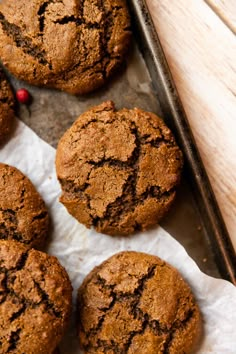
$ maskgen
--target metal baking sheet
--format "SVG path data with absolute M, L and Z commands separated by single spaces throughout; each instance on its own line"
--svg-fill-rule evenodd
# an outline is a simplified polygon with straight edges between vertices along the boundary
M 135 24 L 136 33 L 139 33 L 139 43 L 150 74 L 153 79 L 152 83 L 157 92 L 162 92 L 159 96 L 159 100 L 163 116 L 177 136 L 178 142 L 185 154 L 187 179 L 190 183 L 201 218 L 204 228 L 204 234 L 213 253 L 215 262 L 222 277 L 231 281 L 236 285 L 236 254 L 218 206 L 211 186 L 193 137 L 187 118 L 180 100 L 169 69 L 159 40 L 153 24 L 145 1 L 141 0 L 129 1 Z
M 34 100 L 30 107 L 18 106 L 18 117 L 29 126 L 43 139 L 56 148 L 59 139 L 81 113 L 90 107 L 106 100 L 113 100 L 118 109 L 124 107 L 130 108 L 137 107 L 154 112 L 161 116 L 174 132 L 179 143 L 185 155 L 185 167 L 184 176 L 175 203 L 170 212 L 160 224 L 185 247 L 187 251 L 203 271 L 212 276 L 221 276 L 236 283 L 236 260 L 233 248 L 200 158 L 185 115 L 167 65 L 156 33 L 150 18 L 145 1 L 141 0 L 128 0 L 132 16 L 134 32 L 134 39 L 127 62 L 119 74 L 115 77 L 103 88 L 89 95 L 76 97 L 59 91 L 33 87 L 10 77 L 13 86 L 17 89 L 21 87 L 28 88 Z

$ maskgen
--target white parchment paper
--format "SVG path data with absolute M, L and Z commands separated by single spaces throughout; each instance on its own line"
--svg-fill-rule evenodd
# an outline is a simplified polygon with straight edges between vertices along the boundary
M 159 256 L 177 268 L 185 279 L 189 282 L 198 301 L 204 319 L 204 336 L 199 353 L 236 354 L 236 288 L 229 282 L 212 278 L 202 273 L 194 262 L 188 255 L 182 246 L 160 227 L 150 232 L 141 233 L 128 238 L 114 238 L 88 230 L 69 215 L 66 210 L 58 201 L 60 189 L 56 176 L 54 164 L 55 156 L 55 150 L 41 139 L 31 130 L 21 122 L 17 120 L 17 125 L 14 135 L 6 145 L 0 149 L 0 161 L 15 166 L 29 177 L 43 197 L 50 211 L 52 226 L 51 238 L 49 242 L 48 252 L 58 257 L 63 266 L 67 269 L 73 285 L 75 300 L 76 291 L 83 279 L 93 267 L 115 253 L 124 250 L 136 250 Z M 76 354 L 80 353 L 75 333 L 74 319 L 73 317 L 71 326 L 60 347 L 62 354 Z

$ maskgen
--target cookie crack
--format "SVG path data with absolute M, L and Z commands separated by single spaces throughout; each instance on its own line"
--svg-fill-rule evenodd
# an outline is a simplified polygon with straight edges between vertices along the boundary
M 118 11 L 124 8 L 121 6 L 116 5 L 111 7 L 113 8 L 111 9 Z
M 42 4 L 40 6 L 37 14 L 39 18 L 39 29 L 42 35 L 43 31 L 44 33 L 45 23 L 45 15 L 47 11 L 47 7 L 52 3 L 63 3 L 63 1 L 61 0 L 56 0 L 58 1 L 53 0 L 49 0 L 47 1 L 46 1 Z
M 178 320 L 174 322 L 169 330 L 168 329 L 169 335 L 165 343 L 164 344 L 163 354 L 169 354 L 173 341 L 175 337 L 175 333 L 179 331 L 185 327 L 191 320 L 194 316 L 195 312 L 193 309 L 190 309 L 187 313 L 186 318 L 183 320 L 182 321 Z
M 4 303 L 10 297 L 14 303 L 18 302 L 20 309 L 13 313 L 9 320 L 11 323 L 24 314 L 28 308 L 36 308 L 43 304 L 45 305 L 47 311 L 55 317 L 60 318 L 61 316 L 61 312 L 55 309 L 52 303 L 47 294 L 33 278 L 34 285 L 38 291 L 40 295 L 40 301 L 38 302 L 31 301 L 18 295 L 11 286 L 12 283 L 13 285 L 16 278 L 15 274 L 12 276 L 13 270 L 21 270 L 26 260 L 25 254 L 24 253 L 21 259 L 20 259 L 18 267 L 12 268 L 9 271 L 4 268 L 0 268 L 0 273 L 4 273 L 5 277 L 1 284 L 2 290 L 0 293 L 0 295 L 4 297 L 1 299 L 0 304 Z
M 9 353 L 14 350 L 17 349 L 17 343 L 18 343 L 20 339 L 20 335 L 21 329 L 17 329 L 16 331 L 12 331 L 10 335 L 9 342 L 9 346 L 6 353 Z
M 44 30 L 45 24 L 44 25 L 45 19 L 45 14 L 46 10 L 49 5 L 50 4 L 54 2 L 53 0 L 48 0 L 50 1 L 47 1 L 40 5 L 39 9 L 37 15 L 38 13 L 39 19 L 39 27 L 41 34 Z
M 46 218 L 48 214 L 47 211 L 41 211 L 39 214 L 33 217 L 32 222 L 36 221 L 37 220 L 41 220 Z
M 84 12 L 84 6 L 85 0 L 80 0 L 79 5 L 80 5 L 78 10 L 81 18 L 84 20 L 84 15 L 83 10 Z
M 17 263 L 15 268 L 12 268 L 10 269 L 11 271 L 14 270 L 20 271 L 21 270 L 24 268 L 26 263 L 29 256 L 29 254 L 30 250 L 25 251 L 27 252 L 22 253 L 22 254 Z
M 103 223 L 108 218 L 110 221 L 111 215 L 113 220 L 118 218 L 119 220 L 126 211 L 131 208 L 136 209 L 135 200 L 137 199 L 136 192 L 136 185 L 137 183 L 140 153 L 141 146 L 140 143 L 140 139 L 138 129 L 134 122 L 132 122 L 132 126 L 130 130 L 135 137 L 135 147 L 133 151 L 131 156 L 125 166 L 133 169 L 128 178 L 126 182 L 123 186 L 122 195 L 116 198 L 114 202 L 108 204 L 105 212 L 102 218 L 97 217 L 94 224 L 95 228 L 99 223 Z M 137 222 L 136 224 L 136 231 L 140 228 Z M 124 196 L 128 196 L 128 200 L 125 200 Z M 119 208 L 115 208 L 113 207 L 119 204 Z
M 0 98 L 0 103 L 4 105 L 4 104 L 8 104 L 10 107 L 8 108 L 13 108 L 14 106 L 14 105 L 11 101 L 10 97 L 2 97 L 4 98 Z M 0 87 L 1 91 L 2 91 L 2 90 Z
M 139 295 L 140 296 L 142 295 L 143 291 L 147 281 L 148 281 L 154 277 L 155 273 L 156 270 L 158 266 L 156 265 L 150 266 L 147 272 L 139 281 L 139 285 L 137 289 L 135 290 L 135 294 Z
M 45 51 L 40 49 L 38 46 L 33 44 L 31 39 L 27 36 L 23 36 L 22 32 L 19 26 L 16 25 L 12 23 L 8 22 L 4 15 L 0 12 L 0 22 L 2 25 L 3 31 L 15 42 L 16 46 L 22 48 L 23 52 L 29 55 L 35 59 L 37 59 L 40 64 L 50 66 L 49 62 L 46 60 L 45 55 L 46 55 Z
M 149 268 L 147 272 L 138 282 L 138 287 L 132 292 L 124 293 L 115 291 L 115 285 L 107 284 L 105 279 L 98 274 L 97 277 L 97 284 L 101 285 L 102 288 L 110 291 L 109 296 L 111 296 L 112 300 L 108 307 L 100 309 L 104 313 L 100 318 L 98 323 L 96 327 L 87 332 L 87 333 L 83 330 L 85 334 L 88 341 L 87 348 L 91 347 L 90 346 L 90 337 L 92 336 L 94 341 L 94 337 L 99 334 L 99 330 L 100 331 L 107 315 L 114 307 L 117 302 L 121 302 L 127 299 L 133 300 L 132 305 L 131 312 L 135 319 L 137 315 L 135 310 L 138 305 L 144 289 L 146 282 L 154 277 L 157 266 L 158 265 L 154 265 Z M 126 343 L 125 344 L 124 349 L 120 350 L 119 344 L 113 341 L 111 346 L 106 341 L 102 341 L 98 339 L 96 345 L 99 347 L 104 347 L 108 349 L 112 350 L 116 353 L 127 353 L 130 346 L 134 337 L 138 334 L 142 334 L 145 330 L 148 325 L 148 319 L 145 315 L 143 320 L 142 318 L 142 328 L 137 331 L 132 331 Z M 82 325 L 81 323 L 81 328 L 83 328 Z
M 110 38 L 114 27 L 114 23 L 113 18 L 115 16 L 114 11 L 116 11 L 116 7 L 113 7 L 111 11 L 107 11 L 103 5 L 103 1 L 99 1 L 97 5 L 99 6 L 101 13 L 102 17 L 99 22 L 87 22 L 84 16 L 84 1 L 80 1 L 79 16 L 66 16 L 63 18 L 55 21 L 55 23 L 66 24 L 72 22 L 78 25 L 83 24 L 86 28 L 91 29 L 97 29 L 99 32 L 99 41 L 101 58 L 89 66 L 83 67 L 82 60 L 78 63 L 71 67 L 69 73 L 75 70 L 81 66 L 81 75 L 92 69 L 94 74 L 101 74 L 104 81 L 110 73 L 107 73 L 107 68 L 110 62 L 111 57 L 117 60 L 117 62 L 120 61 L 120 55 L 114 52 L 110 53 L 108 49 Z M 62 76 L 64 80 L 68 77 L 68 73 L 64 72 Z M 84 55 L 83 62 L 86 62 L 86 58 L 89 54 L 88 53 Z M 101 64 L 101 68 L 96 71 L 95 66 Z M 122 9 L 122 7 L 119 8 Z
M 150 186 L 152 187 L 147 187 L 146 191 L 141 194 L 138 199 L 138 204 L 136 205 L 142 204 L 146 199 L 150 198 L 154 198 L 159 201 L 167 199 L 174 193 L 175 193 L 175 187 L 170 188 L 172 189 L 162 191 L 160 186 Z
M 9 320 L 10 320 L 11 323 L 21 316 L 26 310 L 27 309 L 27 305 L 24 303 L 21 309 L 14 313 L 12 315 Z
M 21 271 L 24 267 L 27 261 L 29 254 L 29 250 L 28 250 L 21 255 L 17 262 L 16 266 L 8 269 L 7 268 L 0 265 L 0 274 L 4 274 L 4 278 L 1 282 L 1 286 L 0 295 L 2 297 L 0 303 L 1 305 L 6 300 L 9 293 L 10 296 L 14 295 L 18 299 L 17 294 L 14 293 L 13 289 L 12 289 L 8 286 L 9 282 L 14 283 L 14 281 L 16 277 L 15 276 L 11 277 L 11 273 L 15 271 Z
M 142 328 L 140 330 L 136 331 L 132 331 L 130 334 L 130 336 L 128 340 L 125 345 L 124 350 L 125 353 L 128 353 L 130 347 L 135 336 L 139 335 L 144 333 L 149 324 L 147 318 L 146 320 L 145 316 L 142 324 Z
M 25 197 L 26 189 L 23 187 L 21 191 L 20 200 L 20 204 L 22 205 L 15 210 L 23 209 L 22 208 L 24 204 Z
M 113 297 L 112 298 L 112 300 L 108 307 L 101 309 L 99 309 L 105 313 L 99 318 L 99 319 L 98 323 L 96 327 L 91 329 L 88 333 L 84 332 L 88 340 L 91 335 L 93 335 L 94 336 L 98 334 L 102 327 L 102 325 L 108 312 L 113 308 L 116 303 L 117 299 L 117 295 L 114 291 L 114 286 L 108 285 L 106 283 L 105 279 L 104 279 L 98 275 L 97 280 L 99 284 L 102 284 L 102 287 L 108 289 L 110 292 L 109 296 Z M 82 323 L 81 324 L 82 326 Z
M 163 130 L 161 126 L 158 127 L 157 128 L 149 117 L 148 121 L 151 126 L 155 131 L 156 129 L 161 136 L 161 139 L 165 141 L 166 139 L 163 133 Z
M 38 291 L 41 296 L 41 303 L 43 303 L 46 307 L 48 311 L 52 313 L 55 317 L 60 318 L 62 314 L 61 311 L 57 310 L 53 304 L 53 303 L 50 299 L 47 293 L 43 290 L 38 282 L 33 279 L 34 284 Z
M 99 161 L 88 160 L 87 163 L 97 168 L 103 167 L 107 165 L 110 166 L 114 167 L 118 167 L 121 169 L 126 169 L 133 163 L 129 161 L 132 159 L 130 157 L 130 159 L 126 161 L 122 161 L 114 158 L 106 158 Z
M 177 332 L 186 326 L 187 322 L 188 324 L 194 316 L 194 310 L 190 309 L 187 313 L 185 319 L 181 321 L 179 320 L 175 320 L 172 324 L 170 328 L 167 326 L 160 323 L 159 321 L 155 320 L 151 320 L 149 315 L 147 313 L 143 313 L 143 312 L 138 306 L 136 303 L 135 307 L 135 311 L 134 313 L 136 318 L 143 320 L 143 325 L 141 330 L 139 331 L 132 332 L 130 337 L 126 345 L 126 353 L 127 353 L 130 346 L 134 337 L 139 334 L 143 334 L 147 328 L 150 328 L 154 334 L 159 336 L 163 334 L 167 336 L 166 341 L 165 339 L 164 346 L 162 352 L 162 354 L 169 354 L 173 340 L 174 340 L 175 334 Z
M 128 212 L 134 212 L 137 207 L 143 205 L 148 199 L 153 198 L 160 202 L 164 202 L 172 196 L 175 192 L 175 187 L 174 187 L 167 191 L 161 191 L 161 188 L 158 186 L 152 186 L 147 188 L 145 192 L 138 196 L 136 194 L 136 186 L 134 183 L 136 177 L 131 174 L 124 185 L 123 188 L 122 196 L 120 196 L 113 202 L 108 205 L 105 213 L 103 217 L 99 218 L 99 217 L 96 218 L 96 222 L 94 224 L 95 228 L 99 224 L 103 224 L 107 219 L 111 220 L 111 226 L 119 222 L 124 215 Z M 134 231 L 140 231 L 140 225 L 135 221 Z M 126 201 L 123 195 L 128 196 L 132 196 L 130 201 L 129 197 Z
M 84 192 L 90 184 L 86 182 L 87 183 L 83 183 L 85 184 L 81 186 L 77 186 L 75 182 L 72 180 L 68 180 L 64 178 L 59 178 L 59 181 L 63 190 L 63 192 L 77 194 L 81 195 L 81 192 Z
M 52 22 L 55 24 L 65 25 L 71 23 L 73 23 L 79 26 L 83 24 L 85 28 L 90 29 L 96 29 L 100 30 L 101 28 L 100 24 L 95 22 L 96 23 L 90 22 L 85 22 L 84 20 L 77 17 L 73 15 L 69 16 L 65 16 L 61 18 L 54 21 Z
M 7 283 L 7 279 L 10 273 L 15 271 L 19 271 L 23 269 L 26 263 L 29 256 L 29 254 L 30 250 L 25 251 L 27 252 L 22 253 L 22 254 L 17 262 L 16 266 L 8 269 L 5 267 L 1 266 L 1 262 L 0 265 L 0 273 L 4 273 L 6 277 L 6 281 Z
M 65 16 L 62 18 L 55 20 L 54 23 L 57 24 L 64 25 L 70 23 L 75 23 L 77 25 L 81 25 L 83 23 L 81 19 L 78 18 L 73 15 L 69 16 Z
M 111 339 L 111 344 L 109 344 L 104 340 L 102 340 L 98 339 L 96 348 L 100 348 L 102 349 L 102 353 L 111 353 L 112 350 L 112 354 L 124 354 L 124 351 L 120 349 L 119 345 L 117 344 L 112 340 Z M 85 348 L 89 353 L 90 348 L 89 346 L 85 346 Z
M 151 119 L 149 119 L 149 123 L 153 129 L 158 131 L 158 133 L 162 136 L 159 138 L 153 139 L 150 141 L 151 145 L 159 147 L 159 141 L 163 141 L 168 147 L 176 147 L 176 143 L 174 138 L 172 135 L 172 137 L 168 139 L 168 136 L 166 139 L 164 132 L 163 134 L 163 130 L 161 126 L 157 127 L 154 125 Z M 145 140 L 148 138 L 148 135 L 145 135 L 143 136 Z M 146 143 L 148 143 L 147 141 Z
M 149 145 L 158 149 L 159 148 L 164 145 L 168 147 L 168 148 L 173 147 L 175 146 L 174 142 L 170 141 L 166 141 L 161 138 L 156 138 L 158 139 L 153 139 L 149 141 L 146 141 L 144 138 L 142 141 L 142 145 Z
M 87 128 L 93 123 L 100 123 L 100 120 L 98 118 L 94 118 L 90 120 L 84 124 L 80 127 L 79 128 L 77 132 L 79 132 Z M 116 120 L 115 117 L 110 117 L 109 121 L 107 121 L 104 123 L 110 125 L 111 124 Z M 104 111 L 109 112 L 113 112 L 113 109 L 109 107 L 109 108 L 104 109 Z M 92 113 L 95 115 L 101 113 L 98 111 L 96 111 Z M 75 143 L 79 140 L 75 140 L 75 141 L 72 142 Z M 105 122 L 101 122 L 103 123 Z
M 19 242 L 26 244 L 30 244 L 31 242 L 31 240 L 26 240 L 22 234 L 21 232 L 17 231 L 17 224 L 10 226 L 6 225 L 6 223 L 5 222 L 1 222 L 0 225 L 0 239 L 4 240 L 8 239 L 12 239 Z

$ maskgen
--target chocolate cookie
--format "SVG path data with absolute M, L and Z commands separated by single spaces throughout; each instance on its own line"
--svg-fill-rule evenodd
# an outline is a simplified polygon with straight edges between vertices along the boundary
M 72 215 L 88 227 L 94 226 L 97 231 L 113 235 L 128 235 L 138 230 L 145 230 L 157 223 L 167 211 L 174 200 L 176 187 L 179 182 L 183 163 L 182 154 L 176 144 L 174 137 L 163 121 L 154 114 L 137 109 L 124 109 L 116 111 L 113 102 L 108 101 L 83 113 L 61 139 L 58 146 L 56 160 L 56 167 L 59 180 L 61 184 L 63 193 L 60 200 Z
M 11 130 L 13 125 L 14 111 L 14 96 L 10 86 L 0 65 L 0 143 L 5 140 L 6 136 L 10 133 Z
M 78 294 L 78 333 L 81 345 L 85 352 L 93 354 L 97 353 L 148 354 L 159 354 L 163 353 L 178 354 L 186 354 L 191 352 L 199 341 L 201 332 L 201 316 L 197 305 L 189 287 L 179 274 L 176 269 L 157 257 L 142 253 L 134 252 L 122 252 L 113 256 L 96 268 L 88 275 L 79 289 Z
M 52 353 L 60 341 L 67 325 L 71 311 L 72 293 L 71 283 L 65 270 L 59 263 L 57 259 L 44 253 L 32 249 L 30 250 L 24 245 L 14 241 L 6 241 L 0 240 L 0 349 L 0 353 L 25 354 L 48 354 Z
M 81 94 L 89 92 L 103 85 L 106 81 L 120 65 L 123 60 L 130 42 L 130 20 L 125 0 L 88 0 L 82 1 L 72 0 L 64 2 L 56 0 L 25 0 L 19 1 L 3 0 L 0 6 L 0 56 L 4 64 L 15 76 L 32 84 L 53 87 L 76 94 Z
M 48 213 L 44 202 L 29 179 L 14 167 L 0 163 L 0 239 L 15 240 L 23 243 L 29 247 L 42 247 L 45 242 L 48 231 L 49 222 Z

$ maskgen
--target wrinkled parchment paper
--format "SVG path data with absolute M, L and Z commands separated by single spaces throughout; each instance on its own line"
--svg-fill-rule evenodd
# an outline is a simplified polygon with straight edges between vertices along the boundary
M 58 257 L 62 265 L 67 269 L 74 288 L 74 301 L 75 299 L 76 291 L 86 274 L 96 265 L 115 253 L 124 250 L 136 250 L 159 256 L 177 268 L 185 279 L 189 282 L 198 301 L 204 319 L 204 336 L 199 353 L 236 354 L 236 288 L 229 282 L 212 278 L 202 273 L 180 244 L 160 227 L 145 233 L 140 233 L 128 238 L 114 238 L 96 233 L 92 230 L 88 230 L 69 215 L 66 210 L 58 201 L 60 193 L 60 188 L 56 177 L 54 164 L 55 156 L 55 150 L 41 139 L 23 123 L 17 120 L 15 133 L 9 142 L 0 149 L 0 161 L 15 166 L 29 177 L 43 197 L 50 211 L 52 226 L 51 238 L 49 242 L 48 252 Z M 75 333 L 74 317 L 71 326 L 60 347 L 62 354 L 77 354 L 82 353 L 79 349 Z

